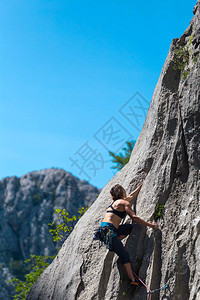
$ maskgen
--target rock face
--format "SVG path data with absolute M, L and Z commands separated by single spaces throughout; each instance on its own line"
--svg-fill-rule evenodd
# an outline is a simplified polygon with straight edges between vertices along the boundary
M 90 206 L 95 200 L 100 191 L 99 189 L 89 184 L 84 180 L 80 180 L 62 169 L 56 169 L 52 168 L 39 171 L 30 172 L 20 178 L 16 177 L 6 177 L 0 181 L 0 273 L 0 299 L 4 300 L 11 299 L 10 293 L 13 290 L 8 288 L 6 281 L 11 278 L 11 274 L 14 268 L 16 273 L 17 264 L 26 259 L 32 254 L 39 255 L 53 255 L 57 253 L 56 247 L 49 232 L 48 223 L 52 222 L 55 216 L 54 212 L 56 208 L 64 209 L 72 214 L 77 214 L 78 208 L 86 205 Z
M 195 300 L 200 299 L 200 218 L 199 206 L 200 182 L 200 32 L 200 1 L 194 8 L 194 16 L 189 26 L 181 37 L 173 40 L 166 60 L 154 92 L 146 120 L 139 138 L 134 148 L 129 163 L 119 172 L 115 175 L 102 191 L 97 199 L 76 225 L 74 230 L 52 263 L 43 273 L 31 289 L 27 298 L 29 300 L 95 300 L 126 299 L 143 300 L 148 299 L 146 288 L 142 287 L 134 289 L 129 286 L 117 256 L 103 247 L 99 249 L 98 242 L 92 239 L 94 227 L 99 226 L 111 199 L 109 192 L 112 186 L 117 183 L 122 184 L 129 194 L 140 182 L 145 181 L 134 206 L 137 215 L 146 220 L 153 220 L 156 204 L 163 204 L 165 208 L 163 216 L 158 221 L 160 230 L 153 232 L 151 228 L 142 227 L 136 224 L 132 233 L 124 242 L 131 257 L 133 268 L 152 290 L 169 283 L 169 288 L 152 294 L 152 300 L 164 299 L 183 300 Z M 182 70 L 175 68 L 175 48 L 180 50 L 182 46 L 191 50 L 185 57 L 181 56 L 180 61 L 186 60 L 185 67 L 186 73 Z M 131 222 L 128 218 L 124 222 Z

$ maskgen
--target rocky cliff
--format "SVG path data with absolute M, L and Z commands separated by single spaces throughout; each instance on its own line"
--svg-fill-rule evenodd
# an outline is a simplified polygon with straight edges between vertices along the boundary
M 98 242 L 92 239 L 94 227 L 99 226 L 110 200 L 109 191 L 114 184 L 121 183 L 129 193 L 140 183 L 145 181 L 134 206 L 137 215 L 146 220 L 154 220 L 156 204 L 164 205 L 164 214 L 158 219 L 159 230 L 154 233 L 152 229 L 136 225 L 132 233 L 124 242 L 131 256 L 133 268 L 152 290 L 168 283 L 170 288 L 153 293 L 151 299 L 195 300 L 200 299 L 200 216 L 199 208 L 200 178 L 200 58 L 199 54 L 200 46 L 200 0 L 194 8 L 194 15 L 188 27 L 182 36 L 173 40 L 154 92 L 146 120 L 129 162 L 122 170 L 115 175 L 102 191 L 98 198 L 76 225 L 74 231 L 66 241 L 53 262 L 44 272 L 33 286 L 27 298 L 29 300 L 95 300 L 126 299 L 143 300 L 148 299 L 147 292 L 145 287 L 130 288 L 117 257 L 103 247 L 99 249 Z M 131 222 L 128 218 L 125 222 Z
M 52 168 L 39 171 L 31 172 L 21 177 L 6 177 L 0 181 L 0 273 L 0 299 L 3 300 L 11 299 L 11 294 L 14 289 L 9 289 L 6 280 L 12 277 L 13 270 L 16 274 L 18 267 L 20 272 L 21 262 L 26 259 L 32 254 L 39 255 L 53 255 L 57 253 L 56 247 L 49 232 L 48 223 L 52 222 L 55 216 L 54 212 L 56 208 L 64 209 L 72 214 L 77 214 L 78 208 L 86 205 L 90 206 L 95 200 L 100 191 L 99 189 L 89 184 L 84 180 L 80 180 L 62 169 L 56 169 Z

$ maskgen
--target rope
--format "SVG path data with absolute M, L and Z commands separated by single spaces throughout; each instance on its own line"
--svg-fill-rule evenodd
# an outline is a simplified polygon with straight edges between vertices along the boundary
M 132 270 L 132 272 L 137 279 L 146 287 L 149 292 L 149 300 L 151 300 L 151 294 L 150 293 L 151 291 L 149 287 L 145 285 L 145 284 Z
M 169 287 L 168 283 L 167 285 L 166 283 L 165 286 L 161 287 L 162 288 L 155 289 L 148 293 L 152 293 L 158 291 L 158 290 L 162 290 Z
M 132 271 L 132 272 L 137 279 L 145 286 L 148 291 L 147 294 L 149 294 L 149 300 L 151 300 L 151 294 L 159 290 L 162 290 L 169 287 L 169 285 L 168 284 L 164 284 L 166 285 L 162 287 L 157 289 L 151 290 L 150 289 L 148 286 L 146 286 L 144 282 Z

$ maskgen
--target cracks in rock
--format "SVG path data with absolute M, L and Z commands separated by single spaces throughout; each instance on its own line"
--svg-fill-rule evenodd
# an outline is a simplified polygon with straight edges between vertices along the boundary
M 177 47 L 177 44 L 179 44 L 179 40 L 178 39 L 174 39 L 173 41 L 172 39 L 172 43 L 170 48 L 171 56 L 169 59 L 169 62 L 164 74 L 162 82 L 162 86 L 168 90 L 169 91 L 173 93 L 177 91 L 179 86 L 181 74 L 181 70 L 177 69 L 175 71 L 174 66 L 174 64 L 173 59 L 175 54 L 174 53 L 175 48 Z
M 160 143 L 162 140 L 164 132 L 164 128 L 165 120 L 166 117 L 165 112 L 168 112 L 169 110 L 169 104 L 171 103 L 171 99 L 173 95 L 170 91 L 164 88 L 163 87 L 162 93 L 160 96 L 159 104 L 156 118 L 156 122 L 157 122 L 155 130 L 151 140 L 150 148 L 153 149 L 153 153 L 151 154 L 154 158 L 155 154 L 155 153 L 159 147 Z
M 161 280 L 162 256 L 162 232 L 159 230 L 154 232 L 154 253 L 152 271 L 152 276 L 150 288 L 152 290 L 156 289 L 159 287 L 160 287 Z M 152 294 L 152 300 L 159 300 L 160 298 L 160 290 Z
M 153 236 L 153 232 L 149 237 L 147 234 L 146 228 L 141 226 L 135 223 L 133 230 L 134 234 L 129 237 L 126 244 L 127 250 L 129 252 L 131 260 L 131 264 L 135 273 L 139 275 L 142 280 L 145 281 L 151 258 L 153 251 L 154 245 Z M 134 289 L 129 287 L 127 282 L 127 281 L 123 279 L 125 275 L 121 267 L 119 267 L 120 277 L 122 279 L 122 283 L 120 284 L 120 288 L 118 292 L 117 300 L 124 299 L 124 291 L 127 299 L 146 299 L 146 288 L 142 286 L 138 288 Z
M 150 170 L 153 163 L 153 159 L 154 158 L 150 157 L 146 159 L 148 160 L 145 161 L 145 164 L 143 170 L 146 174 L 148 174 Z
M 165 162 L 168 155 L 171 155 L 170 170 L 165 169 L 163 175 L 163 176 L 167 178 L 167 186 L 163 192 L 163 190 L 158 193 L 158 199 L 157 204 L 165 204 L 168 198 L 172 188 L 175 178 L 179 178 L 183 184 L 187 181 L 189 173 L 188 154 L 187 152 L 186 139 L 184 132 L 183 124 L 183 120 L 181 115 L 180 106 L 178 100 L 178 94 L 174 92 L 172 100 L 175 105 L 175 107 L 172 103 L 171 109 L 168 108 L 168 112 L 173 115 L 167 120 L 167 126 L 165 130 L 167 135 L 164 139 L 175 140 L 172 144 L 173 148 L 171 151 L 172 153 L 170 154 L 166 151 L 166 157 L 163 155 L 163 162 Z M 174 115 L 175 110 L 178 112 Z M 151 220 L 154 217 L 152 216 Z
M 139 276 L 142 280 L 144 283 L 145 281 L 148 286 L 147 279 L 147 273 L 149 268 L 152 255 L 154 247 L 154 243 L 153 234 L 152 232 L 150 236 L 147 235 L 146 230 L 146 229 L 141 228 L 143 229 L 140 236 L 140 240 L 138 241 L 135 264 L 133 269 L 136 274 L 139 274 Z M 141 286 L 140 288 L 135 290 L 134 293 L 134 299 L 146 299 L 147 295 L 147 291 L 145 287 Z
M 168 176 L 169 178 L 169 180 L 167 188 L 163 191 L 162 189 L 158 194 L 158 199 L 157 204 L 164 205 L 169 197 L 172 187 L 174 180 L 176 177 L 177 166 L 178 162 L 177 160 L 176 149 L 173 152 L 172 157 L 170 169 L 170 173 L 168 175 L 164 173 L 163 177 Z M 154 212 L 151 217 L 151 220 L 152 222 L 155 216 L 155 212 Z
M 165 75 L 163 77 L 163 83 L 164 87 L 171 91 L 173 93 L 177 91 L 178 90 L 181 74 L 181 70 L 178 69 L 176 70 L 173 69 L 174 64 L 172 60 L 171 62 L 170 60 L 168 68 L 166 71 Z
M 175 284 L 174 295 L 176 295 L 176 298 L 179 299 L 185 300 L 189 299 L 189 294 L 190 294 L 189 290 L 189 286 L 190 270 L 188 264 L 188 263 L 185 257 L 186 249 L 186 245 L 184 244 L 183 246 L 178 248 L 178 250 L 177 263 L 175 268 L 176 276 Z
M 183 122 L 183 121 L 181 113 L 180 105 L 178 105 L 179 114 L 180 120 L 180 133 L 179 131 L 180 137 L 180 141 L 178 141 L 177 145 L 176 154 L 177 152 L 177 157 L 179 157 L 179 159 L 177 163 L 177 174 L 180 175 L 180 178 L 183 183 L 187 182 L 188 177 L 189 173 L 188 152 L 187 154 L 186 138 L 184 133 Z
M 141 181 L 141 177 L 142 177 L 143 181 L 149 172 L 153 163 L 153 157 L 149 157 L 145 160 L 144 165 L 139 171 L 138 169 L 137 175 L 141 175 L 139 176 L 138 185 Z M 132 183 L 134 184 L 134 188 L 137 188 L 135 187 L 136 183 L 136 178 L 135 178 L 133 179 L 132 179 L 129 185 L 133 184 Z
M 77 300 L 79 297 L 81 293 L 84 289 L 85 288 L 83 279 L 83 275 L 85 267 L 85 262 L 83 258 L 83 261 L 80 267 L 80 282 L 77 288 L 76 293 L 74 299 Z
M 103 268 L 102 273 L 101 271 L 101 276 L 98 288 L 98 293 L 99 299 L 105 299 L 105 296 L 109 279 L 111 271 L 112 265 L 114 254 L 112 252 L 108 252 L 108 253 L 104 261 Z
M 79 277 L 80 275 L 80 281 L 76 289 L 75 296 L 74 295 L 74 300 L 76 300 L 80 299 L 81 296 L 82 298 L 82 292 L 86 291 L 85 290 L 85 286 L 86 288 L 88 283 L 85 277 L 85 279 L 84 280 L 84 275 L 86 275 L 88 268 L 93 267 L 91 261 L 91 254 L 92 248 L 87 248 L 82 255 L 82 260 L 83 260 L 81 265 L 80 266 L 80 272 Z M 97 291 L 92 297 L 91 299 L 96 299 Z
M 178 94 L 174 93 L 171 99 L 175 104 L 169 107 L 170 103 L 161 103 L 162 107 L 164 106 L 164 111 L 168 112 L 171 115 L 166 120 L 166 128 L 161 128 L 166 136 L 160 135 L 161 131 L 159 125 L 155 132 L 158 138 L 157 145 L 160 144 L 162 148 L 164 144 L 161 140 L 165 142 L 169 140 L 171 143 L 170 148 L 166 148 L 166 155 L 163 156 L 163 164 L 168 156 L 169 160 L 170 160 L 168 164 L 169 168 L 166 167 L 166 169 L 162 175 L 166 183 L 165 191 L 160 191 L 157 196 L 160 204 L 165 204 L 168 199 L 171 192 L 174 181 L 177 178 L 183 183 L 187 182 L 189 174 L 189 165 L 188 160 L 187 141 L 183 125 L 183 120 L 178 100 Z M 152 272 L 151 289 L 154 289 L 160 286 L 161 282 L 161 278 L 162 258 L 162 236 L 161 232 L 157 232 L 155 236 L 154 252 L 154 256 L 152 268 Z M 152 295 L 152 299 L 158 300 L 160 296 L 159 292 Z M 161 115 L 162 121 L 164 119 Z M 144 278 L 147 276 L 145 274 Z M 152 146 L 155 147 L 155 144 Z
M 139 271 L 143 262 L 144 255 L 145 253 L 145 249 L 148 246 L 144 244 L 148 244 L 148 241 L 146 241 L 147 236 L 146 233 L 146 228 L 139 225 L 135 225 L 136 230 L 137 245 L 135 258 L 133 259 L 134 263 L 134 271 L 135 273 L 139 273 Z

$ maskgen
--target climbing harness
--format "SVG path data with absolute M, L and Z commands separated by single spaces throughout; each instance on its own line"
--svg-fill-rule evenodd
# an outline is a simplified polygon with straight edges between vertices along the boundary
M 145 286 L 148 291 L 147 293 L 149 296 L 149 300 L 151 300 L 151 294 L 157 291 L 165 289 L 169 287 L 169 285 L 168 284 L 164 284 L 166 285 L 157 289 L 151 290 L 150 289 L 150 288 L 146 286 L 144 282 L 132 271 L 133 275 Z
M 112 248 L 112 238 L 117 235 L 114 229 L 108 225 L 101 227 L 95 229 L 94 231 L 93 240 L 99 240 L 99 249 L 103 244 L 103 243 L 105 244 L 107 249 L 111 250 Z

